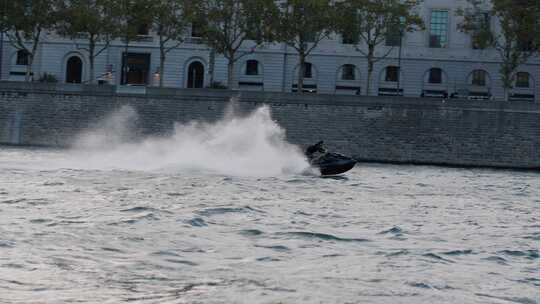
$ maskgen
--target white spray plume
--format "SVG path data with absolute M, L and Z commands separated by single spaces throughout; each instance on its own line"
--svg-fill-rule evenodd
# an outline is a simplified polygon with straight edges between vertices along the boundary
M 269 107 L 263 106 L 245 116 L 235 115 L 234 102 L 225 114 L 225 118 L 214 123 L 194 121 L 187 124 L 176 124 L 173 134 L 167 137 L 154 137 L 134 142 L 133 127 L 137 120 L 137 113 L 132 107 L 125 106 L 108 116 L 93 129 L 83 133 L 75 142 L 72 156 L 74 165 L 80 168 L 91 169 L 158 170 L 170 170 L 179 172 L 200 171 L 237 176 L 273 176 L 302 173 L 309 165 L 300 149 L 285 141 L 285 131 L 272 119 Z

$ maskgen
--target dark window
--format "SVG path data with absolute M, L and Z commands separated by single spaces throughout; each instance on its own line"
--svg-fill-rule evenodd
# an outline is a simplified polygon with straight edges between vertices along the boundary
M 395 66 L 390 66 L 386 68 L 385 82 L 398 82 L 399 78 L 399 67 Z
M 354 80 L 356 79 L 355 74 L 355 66 L 351 64 L 347 64 L 342 66 L 342 72 L 341 79 L 344 80 Z
M 82 81 L 82 74 L 83 64 L 80 58 L 76 56 L 74 56 L 68 59 L 66 66 L 66 83 L 81 83 Z
M 523 72 L 518 72 L 516 75 L 516 87 L 521 88 L 530 88 L 530 77 L 529 73 Z
M 535 43 L 534 38 L 530 37 L 531 36 L 527 34 L 523 34 L 522 37 L 518 37 L 518 46 L 521 51 L 526 52 L 530 52 L 534 50 L 535 48 Z
M 308 62 L 304 63 L 304 78 L 312 78 L 312 64 Z
M 145 36 L 149 35 L 149 25 L 147 24 L 142 24 L 138 26 L 137 30 L 137 34 L 141 36 Z
M 388 46 L 396 47 L 401 45 L 402 34 L 398 25 L 393 25 L 388 28 L 385 39 L 385 45 Z
M 193 23 L 191 29 L 191 37 L 199 38 L 203 37 L 203 28 L 202 24 L 198 23 Z
M 342 35 L 342 43 L 345 44 L 358 44 L 358 38 L 356 34 L 352 32 L 344 32 L 340 35 Z
M 16 56 L 17 56 L 16 61 L 16 65 L 28 65 L 29 63 L 29 53 L 25 50 L 18 50 Z
M 479 12 L 474 17 L 474 30 L 472 34 L 472 45 L 473 49 L 485 49 L 491 41 L 489 41 L 490 37 L 485 36 L 491 32 L 491 18 L 489 13 L 485 12 Z
M 486 78 L 487 74 L 485 71 L 481 70 L 474 70 L 472 74 L 472 85 L 479 86 L 486 86 Z
M 305 32 L 304 35 L 305 42 L 315 42 L 315 41 L 317 37 L 315 36 L 317 36 L 315 32 Z
M 441 11 L 435 10 L 431 12 L 430 33 L 429 46 L 432 48 L 445 48 L 447 45 L 448 35 L 447 37 L 448 23 L 448 11 Z
M 429 72 L 429 83 L 434 84 L 438 84 L 442 83 L 442 70 L 438 68 L 431 68 Z
M 246 63 L 246 69 L 245 74 L 248 75 L 259 75 L 259 68 L 258 70 L 259 65 L 257 60 L 248 60 Z

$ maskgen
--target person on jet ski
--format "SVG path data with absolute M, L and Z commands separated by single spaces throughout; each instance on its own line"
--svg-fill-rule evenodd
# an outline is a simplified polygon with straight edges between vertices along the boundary
M 319 141 L 319 142 L 313 145 L 309 146 L 308 147 L 306 150 L 306 156 L 311 160 L 318 158 L 327 153 L 326 149 L 324 147 L 324 143 L 323 141 Z

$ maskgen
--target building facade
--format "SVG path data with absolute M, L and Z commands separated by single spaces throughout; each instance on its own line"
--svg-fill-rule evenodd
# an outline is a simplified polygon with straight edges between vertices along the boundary
M 389 55 L 375 64 L 370 91 L 366 93 L 367 83 L 367 60 L 345 36 L 338 33 L 322 41 L 306 60 L 304 91 L 323 94 L 399 95 L 419 97 L 460 97 L 472 99 L 505 99 L 499 70 L 501 60 L 496 49 L 475 49 L 470 35 L 459 31 L 459 25 L 462 19 L 456 12 L 466 4 L 466 0 L 425 0 L 418 11 L 425 23 L 425 30 L 406 33 L 399 39 L 390 37 L 377 50 L 378 56 Z M 227 61 L 219 54 L 214 56 L 208 47 L 202 43 L 195 31 L 190 30 L 183 44 L 168 54 L 164 71 L 159 71 L 159 49 L 157 38 L 150 33 L 141 35 L 139 40 L 130 44 L 127 50 L 121 41 L 115 42 L 95 59 L 95 78 L 102 83 L 133 86 L 158 85 L 161 76 L 166 87 L 199 88 L 213 86 L 210 82 L 227 84 Z M 298 67 L 298 56 L 292 48 L 280 43 L 268 43 L 252 51 L 252 43 L 248 42 L 243 50 L 246 54 L 235 65 L 235 84 L 242 90 L 252 90 L 286 92 L 296 91 Z M 70 40 L 51 33 L 43 38 L 33 65 L 34 79 L 44 74 L 53 75 L 59 82 L 84 83 L 89 81 L 88 55 L 80 47 L 86 43 L 84 39 Z M 528 63 L 519 67 L 514 87 L 510 93 L 510 100 L 539 101 L 540 58 L 531 58 Z M 23 81 L 26 69 L 24 53 L 13 48 L 5 39 L 2 44 L 1 80 Z M 489 19 L 491 25 L 496 32 L 496 21 Z

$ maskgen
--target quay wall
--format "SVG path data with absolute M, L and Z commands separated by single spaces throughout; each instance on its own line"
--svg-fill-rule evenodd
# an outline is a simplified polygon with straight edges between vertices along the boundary
M 540 104 L 524 102 L 505 102 L 418 98 L 347 96 L 261 92 L 239 92 L 223 90 L 202 90 L 132 87 L 98 86 L 9 82 L 0 82 L 0 144 L 22 145 L 69 146 L 77 135 L 95 125 L 106 116 L 125 105 L 129 105 L 137 111 L 139 118 L 135 127 L 140 136 L 168 134 L 172 131 L 176 122 L 184 123 L 195 120 L 212 122 L 222 118 L 231 98 L 235 100 L 237 109 L 244 114 L 264 105 L 270 106 L 272 116 L 286 131 L 288 141 L 303 146 L 323 139 L 329 149 L 352 155 L 360 160 L 368 161 L 466 166 L 540 169 Z

